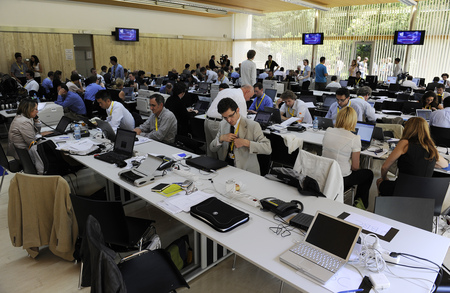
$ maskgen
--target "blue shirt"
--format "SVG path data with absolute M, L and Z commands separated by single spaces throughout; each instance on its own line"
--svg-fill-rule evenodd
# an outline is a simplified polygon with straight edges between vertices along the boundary
M 249 108 L 249 110 L 258 111 L 263 111 L 265 107 L 273 107 L 273 102 L 271 98 L 265 94 L 262 94 L 264 95 L 258 98 L 257 96 L 255 99 L 254 99 L 252 104 Z
M 124 80 L 124 70 L 122 66 L 123 65 L 117 64 L 112 67 L 111 72 L 111 77 L 115 79 L 120 78 Z
M 104 90 L 106 88 L 101 87 L 100 85 L 95 83 L 91 83 L 85 88 L 85 92 L 84 99 L 87 100 L 91 101 L 95 101 L 95 97 L 96 93 L 100 90 Z
M 67 108 L 71 111 L 81 115 L 86 115 L 86 108 L 84 102 L 78 94 L 68 91 L 67 96 L 65 98 L 60 95 L 59 94 L 56 102 L 55 100 L 55 104 L 61 105 L 63 108 Z
M 51 92 L 50 91 L 53 87 L 53 81 L 48 77 L 43 80 L 42 85 L 44 88 L 47 94 Z
M 334 124 L 336 122 L 336 118 L 338 113 L 343 107 L 339 107 L 337 102 L 334 102 L 330 107 L 325 117 L 326 118 L 330 118 L 332 119 Z M 350 99 L 347 105 L 351 107 L 356 111 L 357 115 L 357 121 L 363 121 L 363 116 L 364 111 L 362 108 L 360 103 L 352 101 L 354 99 Z
M 327 81 L 326 78 L 325 74 L 327 74 L 327 70 L 326 66 L 320 63 L 315 68 L 315 72 L 316 76 L 315 78 L 315 82 L 324 83 Z
M 235 71 L 231 73 L 231 78 L 239 78 L 240 76 L 238 72 Z

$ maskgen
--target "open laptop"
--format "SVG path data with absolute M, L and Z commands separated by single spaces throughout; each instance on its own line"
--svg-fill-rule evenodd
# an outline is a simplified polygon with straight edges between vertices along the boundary
M 287 264 L 302 273 L 323 284 L 327 282 L 335 273 L 347 263 L 360 234 L 362 228 L 356 225 L 318 211 L 315 216 L 311 225 L 303 241 L 296 244 L 280 256 L 280 261 Z
M 268 88 L 264 90 L 264 93 L 274 101 L 276 97 L 277 93 L 277 89 L 272 89 Z
M 186 164 L 201 170 L 204 170 L 209 172 L 213 170 L 215 171 L 216 170 L 227 166 L 228 164 L 227 162 L 213 158 L 206 156 L 201 156 L 194 158 L 190 159 L 186 159 Z
M 365 150 L 370 147 L 371 142 L 375 126 L 375 125 L 369 123 L 357 122 L 356 127 L 356 132 L 361 138 L 361 150 Z
M 387 77 L 387 82 L 385 83 L 390 84 L 395 84 L 397 81 L 397 77 L 392 76 L 388 76 L 390 77 Z
M 373 139 L 383 142 L 385 141 L 384 132 L 382 128 L 380 127 L 375 127 L 374 130 L 373 135 Z
M 336 96 L 334 95 L 324 95 L 323 98 L 323 102 L 322 106 L 318 107 L 317 106 L 317 110 L 328 110 L 333 103 L 336 102 Z
M 109 122 L 97 119 L 96 118 L 96 123 L 97 123 L 96 127 L 100 128 L 105 137 L 111 141 L 112 142 L 114 142 L 116 138 L 116 135 Z
M 195 105 L 193 109 L 198 111 L 198 114 L 205 114 L 207 111 L 209 107 L 209 103 L 208 101 L 198 100 Z
M 254 119 L 255 122 L 258 122 L 263 130 L 267 128 L 267 126 L 269 126 L 272 113 L 263 111 L 258 111 Z
M 429 122 L 431 113 L 432 113 L 432 110 L 428 109 L 416 109 L 416 116 L 424 118 L 427 122 Z
M 125 100 L 130 101 L 128 100 L 133 100 L 134 98 L 133 91 L 134 93 L 134 88 L 132 87 L 125 87 L 121 90 L 123 90 L 125 94 Z
M 208 92 L 209 86 L 207 82 L 200 82 L 198 85 L 198 89 L 193 93 L 202 94 L 207 94 Z
M 348 84 L 348 80 L 340 80 L 339 82 L 341 86 L 341 87 L 346 88 Z
M 350 76 L 349 77 L 347 81 L 347 86 L 349 87 L 353 87 L 355 85 L 356 77 Z
M 268 112 L 272 114 L 271 117 L 271 121 L 276 124 L 282 122 L 281 117 L 280 110 L 278 108 L 270 107 L 264 107 L 264 112 Z
M 333 120 L 329 118 L 321 117 L 317 117 L 318 119 L 318 128 L 321 129 L 325 130 L 330 127 L 332 128 L 334 127 Z
M 43 136 L 44 137 L 52 137 L 60 135 L 66 134 L 66 129 L 67 127 L 71 122 L 73 120 L 65 116 L 62 116 L 55 130 L 54 130 L 50 133 Z
M 133 156 L 133 150 L 136 136 L 136 132 L 122 129 L 118 128 L 116 138 L 114 145 L 114 149 L 112 151 L 97 155 L 93 157 L 111 164 L 120 162 L 130 158 Z

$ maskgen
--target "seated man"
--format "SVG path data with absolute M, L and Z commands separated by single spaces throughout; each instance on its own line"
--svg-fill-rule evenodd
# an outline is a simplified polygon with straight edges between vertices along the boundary
M 361 103 L 356 102 L 356 103 L 350 100 L 350 94 L 348 89 L 346 88 L 341 88 L 336 91 L 336 98 L 337 102 L 334 102 L 330 107 L 325 117 L 326 118 L 330 118 L 334 121 L 332 122 L 335 123 L 338 112 L 343 108 L 349 106 L 356 110 L 357 116 L 357 121 L 362 121 L 363 110 L 361 107 Z
M 360 103 L 363 110 L 363 114 L 365 118 L 366 121 L 372 122 L 376 122 L 375 111 L 374 107 L 371 106 L 367 101 L 371 95 L 372 94 L 372 90 L 369 86 L 366 86 L 359 88 L 357 92 L 358 97 L 354 99 L 350 100 L 354 103 Z
M 85 105 L 83 101 L 79 95 L 73 92 L 69 91 L 69 90 L 66 84 L 61 84 L 58 88 L 58 96 L 55 104 L 61 105 L 64 109 L 65 114 L 64 115 L 74 120 L 80 119 L 78 115 L 85 116 L 87 112 Z
M 450 128 L 450 99 L 445 99 L 443 103 L 444 108 L 445 109 L 432 112 L 430 116 L 430 120 L 429 122 L 430 126 L 433 126 L 445 128 Z
M 30 70 L 27 70 L 25 75 L 26 75 L 27 82 L 26 83 L 24 87 L 28 92 L 29 95 L 30 93 L 30 91 L 34 91 L 36 94 L 39 90 L 39 85 L 34 79 L 34 71 Z
M 277 80 L 279 79 L 275 76 L 274 75 L 273 71 L 271 70 L 269 70 L 268 75 L 266 78 L 266 80 Z
M 258 75 L 258 79 L 263 79 L 263 80 L 267 78 L 269 75 L 269 73 L 270 69 L 268 68 L 266 68 L 262 73 Z
M 71 81 L 66 84 L 68 88 L 71 92 L 78 93 L 83 93 L 84 91 L 83 87 L 80 81 L 80 77 L 78 73 L 74 72 L 71 76 Z
M 257 154 L 270 154 L 272 150 L 270 142 L 264 135 L 259 124 L 252 120 L 248 120 L 244 115 L 240 116 L 240 111 L 236 102 L 230 98 L 224 98 L 218 103 L 217 108 L 223 119 L 220 123 L 219 130 L 216 137 L 209 146 L 212 152 L 217 152 L 220 160 L 226 161 L 231 165 L 236 167 L 256 174 L 260 174 L 260 169 L 257 157 Z
M 91 68 L 91 70 L 90 71 L 92 76 L 96 76 L 97 78 L 98 79 L 99 79 L 101 84 L 105 84 L 105 82 L 103 76 L 97 73 L 97 70 L 95 68 Z
M 361 71 L 357 71 L 356 74 L 355 80 L 354 83 L 354 87 L 360 87 L 364 86 L 365 82 L 365 81 L 361 76 Z
M 326 89 L 334 89 L 341 88 L 341 86 L 339 82 L 337 82 L 337 75 L 336 77 L 335 75 L 331 77 L 331 81 L 326 87 Z
M 229 88 L 229 85 L 224 83 L 222 84 L 220 84 L 219 87 L 219 91 L 221 91 L 225 89 Z
M 219 85 L 223 83 L 227 84 L 229 83 L 229 79 L 225 76 L 225 71 L 223 69 L 219 69 L 218 72 L 218 76 L 217 80 L 215 84 L 219 84 Z
M 42 85 L 44 88 L 47 96 L 48 95 L 49 95 L 53 86 L 53 81 L 54 73 L 53 71 L 49 71 L 48 73 L 48 77 L 43 80 Z
M 177 132 L 177 120 L 174 114 L 169 110 L 164 107 L 164 98 L 159 94 L 153 94 L 150 98 L 150 108 L 152 113 L 148 119 L 142 124 L 138 127 L 133 130 L 139 135 L 165 143 L 170 144 L 174 143 Z
M 443 100 L 450 96 L 450 93 L 446 92 L 445 91 L 445 85 L 443 84 L 437 84 L 435 90 L 436 88 L 436 92 L 438 103 L 441 104 L 442 104 Z
M 251 113 L 257 113 L 257 111 L 263 111 L 265 107 L 273 107 L 273 102 L 271 98 L 264 93 L 263 85 L 259 82 L 254 85 L 254 92 L 256 96 L 255 100 L 254 98 L 252 105 L 249 108 L 248 112 Z
M 286 120 L 292 117 L 296 117 L 300 118 L 296 121 L 307 123 L 312 123 L 312 117 L 306 105 L 303 101 L 298 99 L 295 93 L 290 90 L 287 90 L 281 94 L 281 98 L 277 100 L 277 108 L 281 104 L 279 103 L 284 102 L 280 109 L 280 112 L 282 120 Z
M 173 87 L 171 83 L 166 83 L 166 85 L 161 86 L 160 90 L 158 91 L 163 94 L 167 94 L 171 95 L 172 93 L 172 89 Z
M 93 75 L 88 78 L 89 84 L 85 89 L 85 94 L 84 96 L 85 104 L 87 107 L 87 113 L 89 117 L 92 113 L 93 106 L 95 101 L 95 96 L 97 92 L 101 90 L 105 90 L 104 84 L 100 84 L 99 85 L 100 81 L 95 75 Z
M 231 78 L 238 79 L 240 77 L 239 70 L 240 72 L 239 67 L 237 67 L 234 69 L 236 70 L 231 73 Z
M 408 87 L 414 90 L 417 90 L 418 88 L 416 84 L 412 81 L 413 77 L 414 76 L 410 75 L 406 78 L 408 79 L 402 82 L 401 86 L 406 87 Z
M 139 88 L 139 85 L 136 79 L 136 74 L 132 72 L 129 72 L 128 75 L 128 80 L 125 84 L 125 87 L 132 87 L 134 88 L 133 91 L 137 92 Z
M 135 127 L 135 122 L 133 117 L 129 111 L 124 107 L 122 103 L 112 101 L 109 93 L 105 90 L 101 90 L 96 93 L 95 98 L 101 108 L 106 110 L 107 116 L 106 121 L 111 125 L 112 129 L 116 132 L 119 127 L 126 130 L 133 130 Z
M 209 83 L 214 83 L 218 80 L 218 76 L 217 69 L 213 69 L 215 70 L 207 70 L 206 72 L 206 76 L 207 80 L 205 80 Z

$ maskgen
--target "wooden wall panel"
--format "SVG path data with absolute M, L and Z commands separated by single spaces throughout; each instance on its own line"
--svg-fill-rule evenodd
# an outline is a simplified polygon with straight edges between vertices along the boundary
M 43 68 L 43 76 L 46 77 L 48 71 L 62 70 L 64 78 L 70 76 L 70 72 L 75 69 L 75 60 L 65 60 L 65 49 L 73 49 L 73 38 L 71 34 L 32 33 L 24 32 L 0 32 L 0 51 L 4 57 L 0 59 L 0 72 L 9 74 L 11 65 L 15 60 L 13 55 L 17 52 L 21 52 L 24 60 L 32 55 L 37 55 Z
M 143 70 L 148 73 L 166 75 L 168 71 L 174 68 L 181 72 L 184 68 L 185 63 L 191 64 L 191 69 L 195 69 L 195 64 L 199 63 L 203 66 L 207 65 L 211 55 L 215 55 L 218 61 L 221 54 L 228 54 L 231 58 L 232 50 L 232 41 L 221 41 L 199 40 L 184 39 L 164 38 L 157 38 L 141 37 L 139 42 L 134 43 L 120 42 L 115 41 L 113 37 L 107 36 L 94 35 L 93 39 L 95 66 L 99 71 L 102 65 L 110 66 L 109 57 L 114 55 L 118 58 L 118 62 L 126 68 L 133 70 Z

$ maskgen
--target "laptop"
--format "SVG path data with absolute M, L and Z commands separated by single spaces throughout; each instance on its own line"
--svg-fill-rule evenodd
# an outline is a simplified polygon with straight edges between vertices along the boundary
M 213 158 L 206 156 L 201 156 L 194 158 L 185 160 L 187 165 L 194 167 L 198 169 L 203 170 L 210 172 L 213 170 L 215 171 L 216 170 L 227 166 L 228 164 L 227 162 Z
M 333 120 L 329 118 L 321 117 L 317 117 L 318 119 L 318 128 L 321 129 L 325 130 L 330 127 L 332 128 L 334 127 Z
M 116 138 L 114 145 L 114 149 L 112 151 L 97 155 L 94 156 L 96 159 L 104 161 L 111 164 L 121 162 L 132 157 L 136 134 L 136 132 L 122 129 L 118 128 Z
M 146 159 L 137 167 L 134 167 L 129 170 L 123 170 L 119 172 L 120 178 L 138 187 L 143 186 L 150 183 L 154 181 L 154 173 L 158 168 L 161 164 L 163 160 L 159 157 L 148 155 Z
M 348 84 L 348 80 L 340 80 L 339 82 L 341 86 L 341 87 L 346 88 Z
M 265 89 L 264 93 L 274 101 L 276 97 L 277 93 L 277 89 L 272 89 L 269 88 Z
M 370 147 L 371 142 L 375 126 L 375 125 L 369 123 L 357 122 L 356 127 L 356 132 L 361 138 L 361 150 L 365 150 Z
M 407 101 L 413 98 L 412 97 L 409 93 L 400 93 L 402 94 L 398 94 L 397 97 L 397 101 Z
M 208 93 L 208 89 L 209 87 L 207 82 L 200 82 L 198 85 L 198 90 L 195 92 L 193 93 L 202 94 L 206 94 Z
M 416 86 L 419 86 L 420 84 L 420 78 L 414 78 L 413 77 L 412 82 L 416 84 Z
M 272 122 L 276 124 L 283 122 L 281 121 L 281 117 L 280 110 L 278 108 L 270 107 L 264 107 L 264 112 L 268 112 L 272 114 L 271 119 Z
M 416 116 L 424 118 L 427 122 L 429 122 L 431 113 L 432 113 L 432 110 L 428 109 L 416 109 Z
M 353 87 L 355 85 L 356 77 L 350 76 L 349 77 L 347 81 L 347 86 L 349 87 Z
M 325 96 L 324 94 L 323 98 L 323 102 L 322 106 L 321 106 L 316 109 L 321 110 L 328 110 L 333 103 L 336 102 L 336 96 L 334 95 Z
M 384 133 L 382 128 L 380 127 L 375 127 L 373 133 L 373 139 L 383 142 L 385 141 Z
M 318 211 L 315 216 L 311 224 L 303 241 L 296 244 L 280 256 L 280 261 L 294 268 L 309 277 L 323 284 L 333 277 L 334 274 L 347 263 L 360 234 L 362 228 L 356 225 Z
M 398 92 L 400 89 L 400 85 L 396 83 L 390 83 L 388 89 L 389 92 Z
M 100 128 L 105 137 L 111 141 L 112 142 L 114 142 L 116 138 L 116 134 L 109 123 L 109 122 L 97 119 L 96 118 L 96 123 L 97 123 L 96 127 Z
M 205 114 L 207 111 L 209 107 L 209 102 L 207 101 L 198 100 L 195 105 L 193 109 L 198 111 L 198 114 Z
M 66 134 L 66 128 L 72 121 L 73 120 L 65 116 L 62 116 L 55 130 L 54 130 L 50 133 L 43 136 L 44 137 L 52 137 L 60 135 Z
M 270 118 L 271 120 L 272 113 L 263 111 L 258 111 L 254 119 L 255 122 L 258 122 L 263 130 L 267 128 L 267 127 L 270 123 Z
M 125 100 L 130 101 L 128 100 L 133 100 L 134 98 L 133 91 L 134 93 L 134 88 L 132 87 L 125 87 L 121 90 L 123 90 L 125 94 Z
M 395 84 L 397 81 L 397 77 L 392 76 L 388 76 L 390 77 L 387 77 L 387 82 L 385 83 L 390 84 Z

